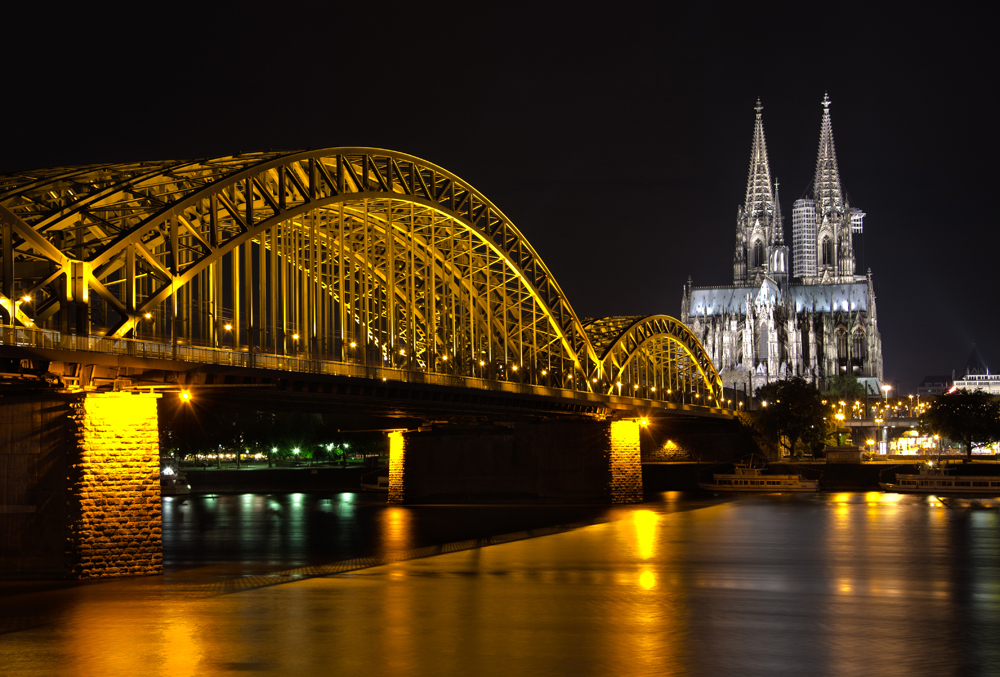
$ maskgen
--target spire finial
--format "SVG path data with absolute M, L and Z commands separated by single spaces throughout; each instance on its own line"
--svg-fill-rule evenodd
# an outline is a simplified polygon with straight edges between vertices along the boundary
M 824 107 L 826 113 L 827 110 L 828 111 L 831 101 L 828 96 L 828 92 L 825 92 L 823 101 L 821 102 Z
M 763 107 L 760 100 L 760 97 L 758 97 L 754 108 L 756 112 L 758 119 L 761 115 L 761 113 L 763 109 Z

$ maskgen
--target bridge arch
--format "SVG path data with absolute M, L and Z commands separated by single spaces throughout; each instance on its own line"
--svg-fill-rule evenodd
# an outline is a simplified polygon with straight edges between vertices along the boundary
M 680 321 L 667 315 L 610 317 L 589 321 L 585 326 L 592 343 L 599 352 L 603 375 L 603 391 L 609 394 L 629 394 L 655 399 L 698 401 L 702 398 L 722 397 L 722 380 L 697 337 Z
M 665 316 L 637 319 L 607 346 L 595 342 L 544 263 L 513 223 L 480 192 L 449 171 L 410 155 L 379 149 L 350 147 L 286 153 L 266 152 L 190 161 L 117 164 L 41 170 L 0 177 L 3 264 L 0 303 L 7 323 L 119 339 L 158 340 L 180 345 L 343 360 L 502 379 L 512 379 L 607 392 L 607 381 L 647 363 L 661 370 L 673 363 L 675 378 L 699 379 L 700 388 L 714 390 L 719 380 L 698 341 L 680 323 Z

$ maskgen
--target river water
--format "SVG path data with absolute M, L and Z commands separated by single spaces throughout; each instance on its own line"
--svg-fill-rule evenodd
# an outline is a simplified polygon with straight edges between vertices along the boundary
M 0 594 L 0 675 L 214 675 L 237 674 L 326 675 L 1000 675 L 1000 512 L 962 505 L 946 507 L 933 498 L 861 493 L 722 497 L 665 493 L 642 505 L 621 507 L 430 506 L 396 507 L 359 494 L 206 496 L 163 499 L 165 576 L 58 585 L 3 584 Z

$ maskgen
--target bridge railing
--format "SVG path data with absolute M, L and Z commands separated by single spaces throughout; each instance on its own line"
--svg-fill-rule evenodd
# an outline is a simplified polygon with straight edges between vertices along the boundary
M 158 359 L 227 366 L 364 378 L 372 380 L 439 385 L 543 396 L 552 396 L 593 401 L 593 393 L 561 388 L 464 376 L 367 365 L 286 355 L 274 355 L 198 346 L 176 345 L 133 339 L 66 334 L 55 331 L 32 328 L 1 326 L 0 331 L 0 344 L 33 348 L 101 353 L 151 359 Z

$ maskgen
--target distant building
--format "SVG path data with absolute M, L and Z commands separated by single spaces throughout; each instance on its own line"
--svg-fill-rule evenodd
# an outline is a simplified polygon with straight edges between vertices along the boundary
M 775 380 L 798 376 L 820 384 L 837 375 L 855 374 L 871 394 L 880 394 L 882 358 L 871 273 L 856 275 L 853 235 L 862 232 L 864 212 L 848 203 L 840 182 L 830 118 L 830 100 L 825 95 L 816 168 L 810 196 L 796 201 L 792 210 L 792 253 L 785 244 L 777 181 L 772 183 L 763 129 L 760 100 L 757 104 L 748 183 L 743 206 L 738 209 L 732 286 L 694 287 L 690 278 L 683 291 L 681 318 L 702 342 L 728 387 L 756 387 Z
M 991 374 L 988 366 L 982 358 L 975 344 L 965 366 L 965 377 L 954 380 L 954 388 L 959 389 L 965 389 L 971 391 L 980 389 L 995 395 L 1000 395 L 1000 375 Z
M 925 377 L 918 387 L 917 392 L 918 395 L 941 395 L 948 391 L 953 385 L 953 375 L 930 375 Z

